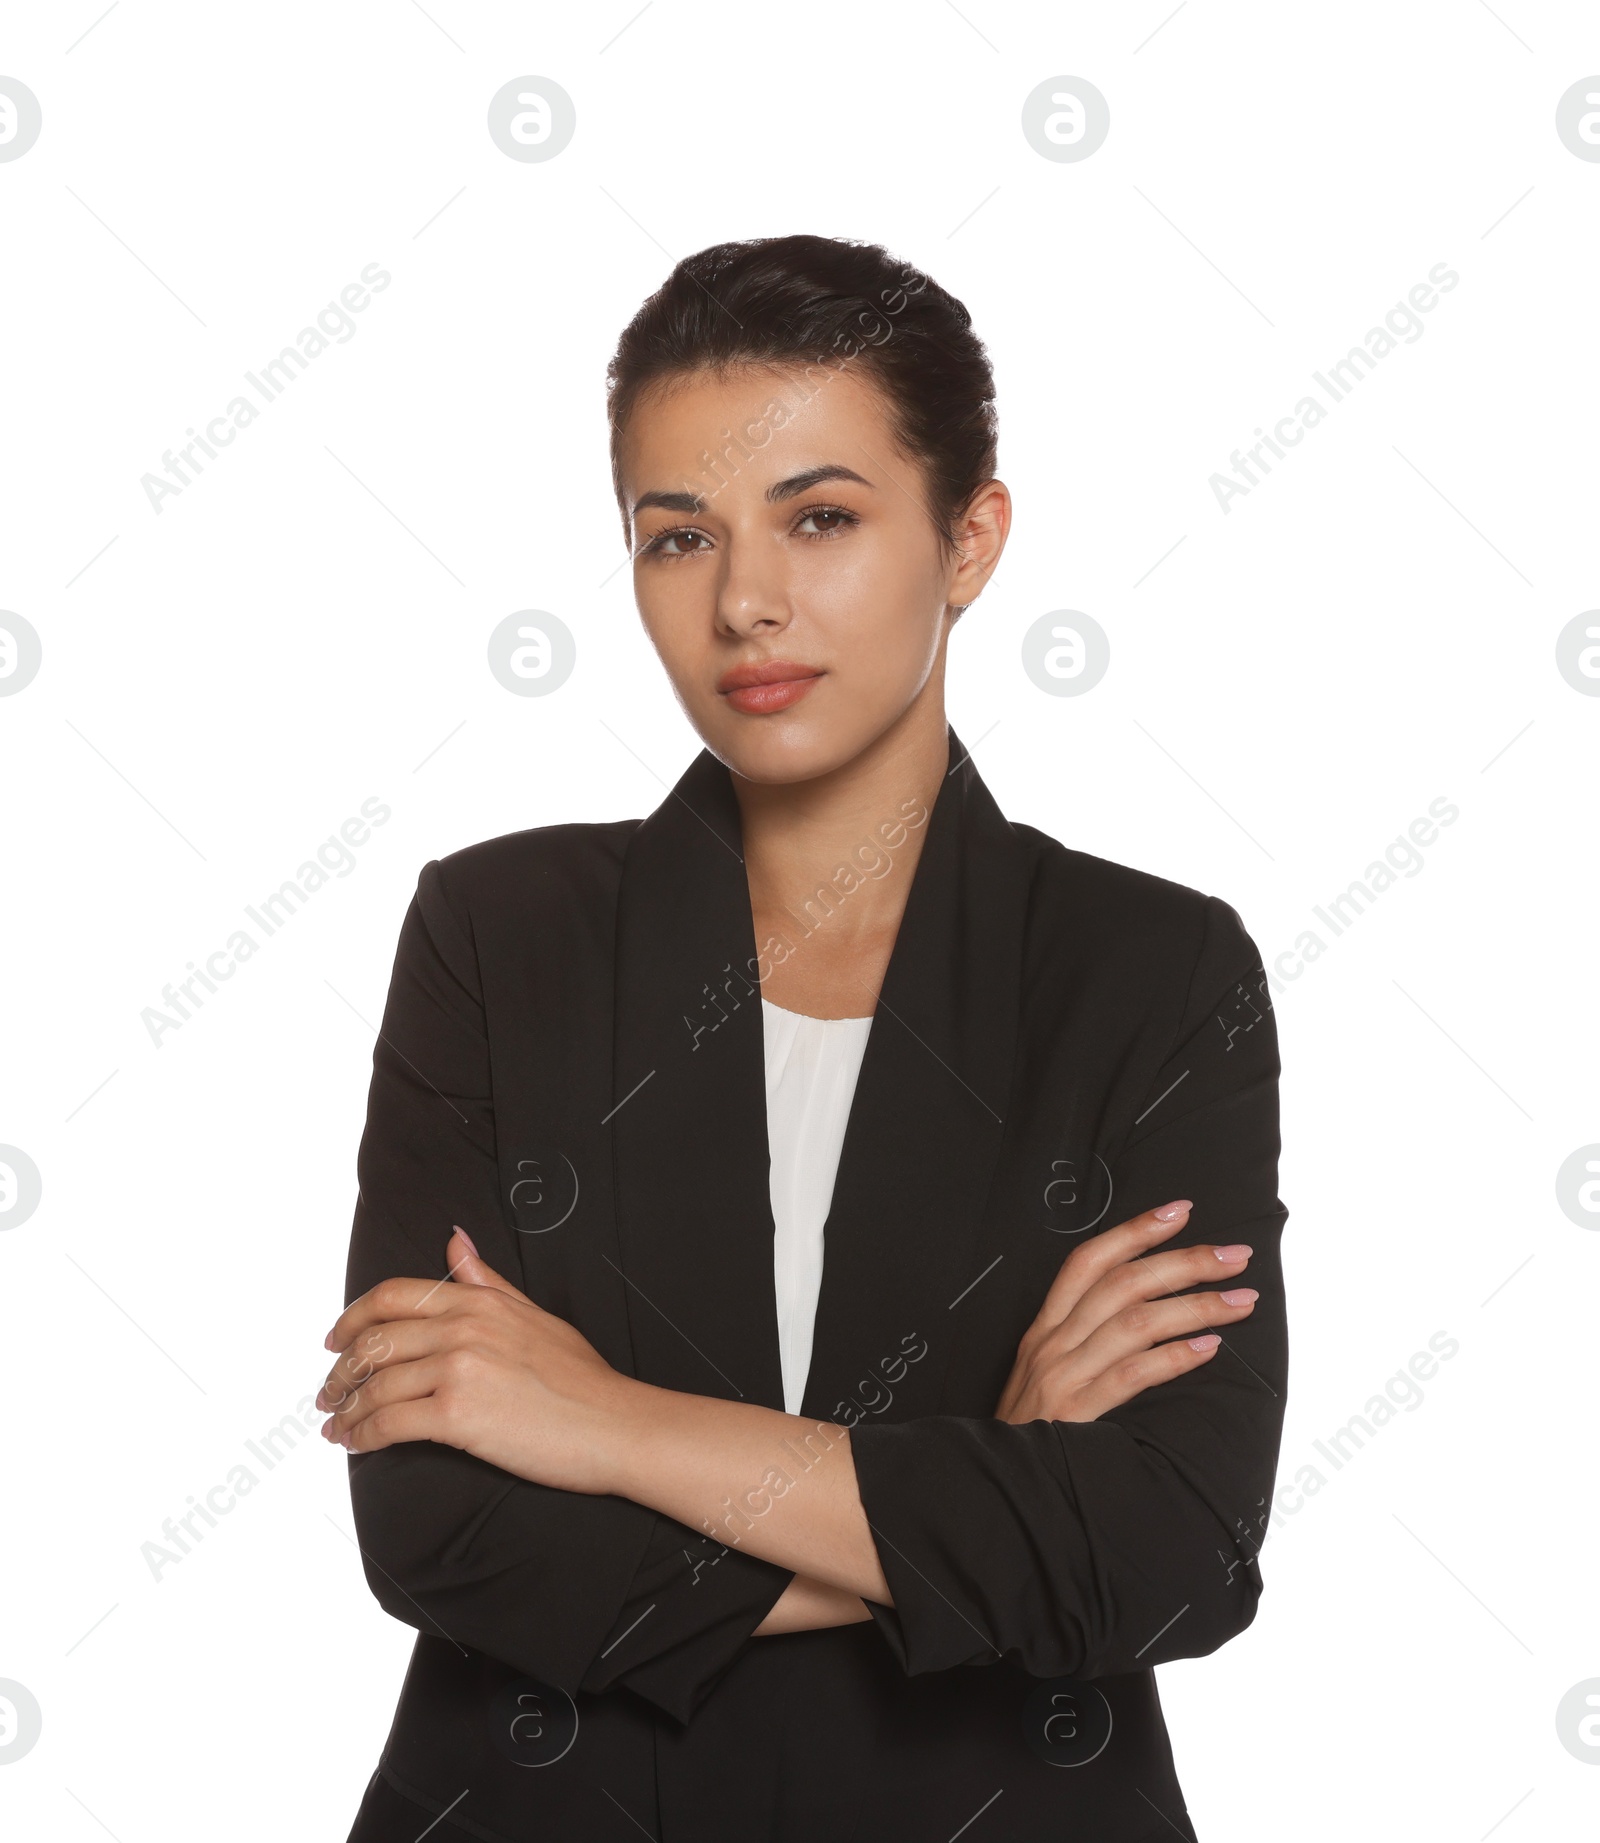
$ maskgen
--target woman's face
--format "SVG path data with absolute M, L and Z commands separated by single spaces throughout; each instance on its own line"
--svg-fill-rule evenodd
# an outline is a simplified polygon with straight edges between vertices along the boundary
M 1004 543 L 1010 501 L 998 481 L 982 489 L 958 528 L 966 560 L 943 554 L 931 522 L 923 469 L 893 446 L 887 401 L 862 366 L 683 374 L 649 388 L 638 401 L 619 453 L 624 504 L 631 519 L 635 593 L 641 617 L 683 707 L 709 749 L 736 774 L 764 784 L 811 779 L 852 761 L 896 724 L 920 716 L 943 727 L 943 665 L 952 607 L 975 600 Z

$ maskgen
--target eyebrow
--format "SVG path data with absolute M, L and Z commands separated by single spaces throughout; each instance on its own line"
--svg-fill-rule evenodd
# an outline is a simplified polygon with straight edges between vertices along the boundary
M 769 503 L 778 503 L 802 494 L 823 481 L 835 479 L 851 480 L 874 491 L 872 483 L 854 470 L 840 464 L 821 464 L 776 482 L 766 490 L 765 497 Z M 653 507 L 690 515 L 698 514 L 705 508 L 704 496 L 688 492 L 647 491 L 634 502 L 631 516 L 636 519 L 641 511 Z

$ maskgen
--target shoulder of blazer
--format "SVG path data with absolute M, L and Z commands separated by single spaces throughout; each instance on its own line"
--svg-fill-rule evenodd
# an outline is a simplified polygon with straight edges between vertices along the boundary
M 1029 961 L 1036 967 L 1058 949 L 1063 933 L 1069 931 L 1077 949 L 1109 970 L 1183 972 L 1177 983 L 1180 999 L 1206 998 L 1207 990 L 1191 992 L 1191 986 L 1221 988 L 1245 977 L 1260 961 L 1260 955 L 1237 910 L 1222 898 L 1166 878 L 1066 846 L 1036 828 L 1012 822 L 1032 861 Z
M 598 922 L 613 910 L 628 842 L 642 821 L 636 819 L 610 822 L 572 822 L 529 828 L 476 842 L 423 865 L 418 882 L 418 899 L 431 930 L 437 916 L 446 929 L 481 943 L 487 938 L 506 938 L 501 923 L 523 928 L 563 914 L 581 923 L 586 917 Z
M 1195 943 L 1204 927 L 1205 906 L 1216 899 L 1199 890 L 1164 877 L 1070 847 L 1029 824 L 1011 823 L 1033 862 L 1033 896 L 1054 911 L 1071 912 L 1075 921 L 1095 919 L 1113 936 L 1124 937 L 1131 929 L 1140 940 L 1174 948 L 1186 938 Z

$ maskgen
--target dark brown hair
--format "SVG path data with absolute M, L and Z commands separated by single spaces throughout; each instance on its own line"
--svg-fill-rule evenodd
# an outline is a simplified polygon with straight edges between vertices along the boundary
M 887 400 L 897 446 L 921 463 L 927 476 L 930 516 L 947 555 L 957 553 L 954 523 L 977 489 L 995 474 L 998 433 L 992 367 L 966 307 L 920 270 L 873 244 L 808 235 L 719 243 L 682 259 L 625 328 L 606 372 L 613 480 L 626 528 L 619 464 L 620 438 L 642 395 L 653 383 L 704 370 L 720 373 L 741 366 L 864 366 Z

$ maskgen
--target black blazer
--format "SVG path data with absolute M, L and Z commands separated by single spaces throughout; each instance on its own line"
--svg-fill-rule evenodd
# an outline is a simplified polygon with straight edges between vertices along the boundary
M 850 1426 L 860 1491 L 895 1604 L 852 1627 L 752 1639 L 791 1573 L 631 1502 L 526 1483 L 451 1447 L 415 1442 L 349 1460 L 354 1512 L 368 1583 L 384 1609 L 420 1631 L 397 1711 L 351 1843 L 447 1838 L 818 1842 L 1192 1839 L 1151 1666 L 1212 1652 L 1251 1623 L 1285 1403 L 1287 1345 L 1279 1250 L 1277 1042 L 1260 956 L 1234 909 L 1216 897 L 1076 851 L 1002 816 L 954 732 L 860 1072 L 830 1211 L 805 1416 Z M 394 1274 L 441 1276 L 450 1224 L 462 1223 L 488 1261 L 582 1331 L 615 1368 L 665 1387 L 781 1408 L 758 964 L 730 773 L 704 750 L 647 820 L 540 827 L 483 842 L 426 865 L 402 928 L 362 1138 L 347 1299 Z M 1189 1224 L 1165 1246 L 1248 1239 L 1259 1302 L 1208 1363 L 1089 1424 L 993 1419 L 1017 1344 L 1066 1254 L 1088 1234 L 1179 1196 L 1196 1201 Z

